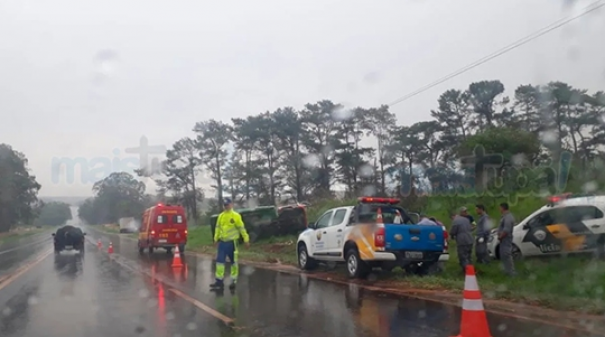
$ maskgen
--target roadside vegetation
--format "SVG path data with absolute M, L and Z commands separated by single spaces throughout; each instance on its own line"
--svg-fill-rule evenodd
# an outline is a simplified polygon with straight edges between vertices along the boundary
M 508 201 L 518 222 L 543 205 L 545 196 L 567 192 L 598 193 L 605 191 L 604 162 L 600 159 L 605 141 L 605 92 L 593 92 L 556 81 L 539 85 L 526 84 L 507 90 L 500 80 L 485 80 L 445 91 L 438 98 L 429 118 L 410 125 L 390 111 L 389 106 L 349 107 L 327 99 L 309 103 L 301 107 L 270 107 L 269 112 L 229 120 L 202 120 L 192 125 L 193 132 L 177 140 L 167 152 L 164 163 L 154 163 L 136 171 L 137 177 L 125 172 L 116 172 L 96 183 L 93 188 L 94 195 L 80 207 L 79 216 L 91 224 L 115 223 L 119 217 L 139 217 L 143 209 L 157 202 L 180 204 L 187 209 L 190 226 L 189 249 L 213 254 L 210 232 L 210 215 L 220 212 L 220 200 L 228 195 L 240 209 L 308 201 L 308 220 L 313 223 L 326 209 L 354 202 L 355 198 L 364 195 L 400 197 L 404 209 L 433 216 L 449 226 L 449 214 L 464 205 L 473 211 L 476 203 L 484 204 L 495 221 L 499 219 L 497 204 Z M 603 262 L 586 257 L 566 257 L 547 260 L 531 259 L 517 262 L 518 277 L 511 279 L 504 277 L 498 262 L 477 267 L 484 296 L 517 300 L 558 308 L 603 312 L 605 275 Z M 457 265 L 456 246 L 450 243 L 450 261 L 441 275 L 420 278 L 405 275 L 400 271 L 378 275 L 373 281 L 401 288 L 418 288 L 462 292 L 463 278 Z M 296 237 L 259 240 L 249 250 L 241 248 L 240 259 L 296 264 Z M 146 193 L 144 184 L 136 178 L 153 179 L 159 188 L 153 196 Z
M 0 233 L 0 244 L 8 242 L 20 240 L 45 231 L 49 228 L 22 227 L 20 227 L 8 233 Z

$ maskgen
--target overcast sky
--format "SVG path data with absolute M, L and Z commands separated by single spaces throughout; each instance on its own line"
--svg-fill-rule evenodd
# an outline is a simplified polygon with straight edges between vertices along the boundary
M 42 185 L 41 196 L 77 196 L 90 194 L 94 172 L 75 172 L 71 182 L 53 164 L 53 158 L 68 158 L 93 165 L 95 161 L 111 160 L 118 170 L 131 166 L 124 149 L 138 146 L 142 136 L 147 137 L 150 145 L 169 146 L 179 138 L 191 135 L 194 122 L 212 118 L 228 120 L 285 106 L 301 107 L 308 102 L 329 99 L 351 106 L 376 106 L 389 103 L 561 18 L 575 14 L 591 1 L 532 0 L 340 1 L 303 0 L 211 1 L 108 0 L 98 1 L 72 0 L 1 0 L 0 6 L 0 141 L 11 145 L 29 158 L 31 168 Z M 601 10 L 579 20 L 391 108 L 403 125 L 429 119 L 439 94 L 450 88 L 466 88 L 473 80 L 500 79 L 511 91 L 519 84 L 537 84 L 560 80 L 593 91 L 605 89 L 605 45 L 600 43 L 605 35 L 605 11 Z

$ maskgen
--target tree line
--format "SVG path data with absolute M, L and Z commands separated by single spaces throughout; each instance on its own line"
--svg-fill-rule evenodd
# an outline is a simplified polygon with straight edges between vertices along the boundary
M 68 204 L 60 202 L 44 202 L 37 197 L 41 186 L 29 169 L 27 157 L 7 144 L 0 143 L 0 233 L 7 232 L 18 226 L 34 225 L 39 226 L 60 226 L 73 218 Z
M 505 87 L 498 79 L 471 83 L 466 89 L 450 89 L 439 95 L 435 109 L 429 111 L 433 119 L 402 126 L 387 105 L 370 108 L 359 107 L 349 108 L 329 100 L 306 104 L 302 109 L 284 107 L 243 118 L 234 118 L 228 123 L 212 119 L 196 123 L 192 130 L 194 135 L 180 139 L 167 151 L 161 176 L 152 176 L 159 187 L 159 198 L 169 198 L 186 206 L 192 214 L 198 214 L 197 208 L 204 196 L 198 182 L 200 174 L 210 177 L 219 199 L 229 196 L 237 202 L 255 199 L 261 204 L 273 204 L 288 197 L 299 201 L 333 196 L 336 184 L 343 186 L 347 197 L 361 194 L 390 195 L 404 191 L 430 193 L 464 192 L 478 189 L 477 183 L 485 179 L 488 183 L 483 188 L 510 190 L 552 187 L 559 173 L 552 163 L 562 158 L 587 168 L 598 158 L 605 140 L 603 117 L 605 112 L 605 93 L 601 91 L 594 93 L 560 82 L 552 82 L 545 85 L 522 85 L 516 88 L 510 97 L 505 95 Z M 519 174 L 523 169 L 544 168 L 541 172 L 524 172 L 527 182 L 519 187 Z M 477 164 L 490 164 L 494 171 L 476 172 Z M 136 172 L 141 178 L 151 176 L 144 168 Z M 493 156 L 477 157 L 477 148 Z M 582 170 L 587 177 L 596 171 Z

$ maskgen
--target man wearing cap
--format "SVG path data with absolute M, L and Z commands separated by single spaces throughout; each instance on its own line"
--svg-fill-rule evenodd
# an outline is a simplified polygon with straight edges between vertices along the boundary
M 226 258 L 229 257 L 231 264 L 231 280 L 230 289 L 235 289 L 239 270 L 237 263 L 238 257 L 238 251 L 237 242 L 241 235 L 247 248 L 249 245 L 249 236 L 246 230 L 240 214 L 234 211 L 231 199 L 224 197 L 224 211 L 218 215 L 214 237 L 214 242 L 217 248 L 215 283 L 211 284 L 211 288 L 220 289 L 224 289 L 224 279 Z
M 467 216 L 468 214 L 466 207 L 461 207 L 459 214 L 454 216 L 449 235 L 456 243 L 459 262 L 464 274 L 465 272 L 466 266 L 470 264 L 474 239 L 472 233 L 473 228 Z

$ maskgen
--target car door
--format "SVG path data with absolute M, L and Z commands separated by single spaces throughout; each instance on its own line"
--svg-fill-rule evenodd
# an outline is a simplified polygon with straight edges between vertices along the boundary
M 328 247 L 326 243 L 326 239 L 325 234 L 327 233 L 326 230 L 329 226 L 334 213 L 333 209 L 323 214 L 317 221 L 314 227 L 314 232 L 311 238 L 313 249 L 313 255 L 327 255 L 327 251 Z
M 603 221 L 603 212 L 596 207 L 591 205 L 579 205 L 577 206 L 570 206 L 559 209 L 564 219 L 561 223 L 549 227 L 550 232 L 561 241 L 562 251 L 569 253 L 584 252 L 592 250 L 596 248 L 599 237 L 602 233 Z
M 327 254 L 332 257 L 341 257 L 342 253 L 342 249 L 340 247 L 342 243 L 343 237 L 344 226 L 343 226 L 346 222 L 347 208 L 339 208 L 334 211 L 334 215 L 331 220 L 329 225 L 322 234 L 326 236 L 325 237 L 327 248 Z
M 515 227 L 514 239 L 515 243 L 520 249 L 523 256 L 533 256 L 560 252 L 560 243 L 548 231 L 547 226 L 555 224 L 554 211 L 550 209 L 534 215 L 517 231 Z

